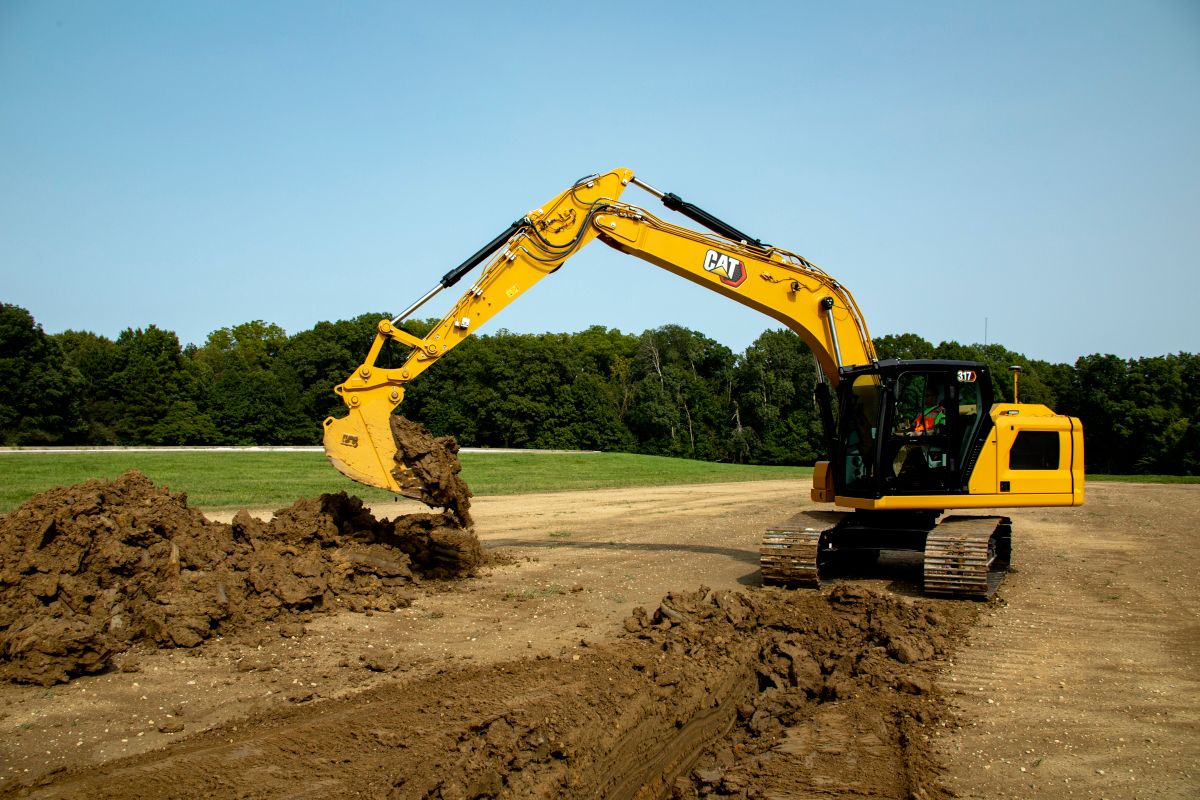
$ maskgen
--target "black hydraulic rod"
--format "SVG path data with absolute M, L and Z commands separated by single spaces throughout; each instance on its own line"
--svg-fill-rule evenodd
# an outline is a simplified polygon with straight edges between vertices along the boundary
M 667 208 L 678 212 L 716 233 L 734 241 L 744 242 L 749 245 L 762 249 L 768 249 L 770 246 L 721 220 L 695 205 L 687 202 L 674 193 L 667 192 L 662 195 L 661 200 Z
M 441 288 L 448 288 L 454 285 L 467 273 L 483 261 L 523 227 L 528 224 L 528 219 L 524 217 L 514 222 L 503 232 L 458 266 L 446 273 L 441 280 Z
M 439 283 L 404 311 L 391 320 L 392 324 L 398 324 L 408 317 L 443 290 L 454 285 L 466 274 L 484 260 L 523 227 L 529 224 L 528 217 L 523 217 L 513 223 L 503 232 L 461 264 L 445 274 Z
M 770 245 L 764 243 L 735 228 L 696 206 L 685 201 L 676 194 L 659 190 L 639 179 L 634 176 L 633 183 L 661 200 L 666 207 L 679 212 L 712 231 L 724 237 L 763 249 L 769 249 Z

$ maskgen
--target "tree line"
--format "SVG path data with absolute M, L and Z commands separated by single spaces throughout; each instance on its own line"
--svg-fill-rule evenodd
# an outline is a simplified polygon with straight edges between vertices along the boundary
M 595 449 L 759 464 L 809 464 L 824 454 L 822 431 L 812 396 L 816 377 L 812 355 L 797 336 L 786 330 L 767 330 L 740 355 L 697 331 L 670 324 L 635 335 L 597 326 L 578 333 L 515 334 L 504 330 L 469 338 L 409 386 L 401 412 L 440 435 L 453 434 L 463 446 Z M 203 345 L 181 345 L 175 333 L 155 327 L 125 329 L 114 339 L 79 330 L 47 335 L 25 308 L 0 302 L 0 442 L 7 445 L 259 445 L 320 443 L 322 419 L 345 411 L 332 389 L 360 364 L 383 313 L 330 322 L 290 335 L 277 325 L 256 320 L 212 332 Z M 1040 403 L 1083 419 L 1088 470 L 1104 473 L 1200 474 L 1200 403 L 1192 387 L 1200 387 L 1200 356 L 1186 353 L 1131 359 L 1099 354 L 1083 356 L 1072 365 L 1033 360 L 995 344 L 932 343 L 912 334 L 882 336 L 875 343 L 880 358 L 944 358 L 987 362 L 998 400 L 1012 399 L 1011 365 L 1021 365 L 1020 400 Z M 423 336 L 434 320 L 405 323 L 410 332 Z

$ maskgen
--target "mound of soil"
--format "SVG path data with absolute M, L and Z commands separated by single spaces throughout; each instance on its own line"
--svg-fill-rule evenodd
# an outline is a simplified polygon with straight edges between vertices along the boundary
M 0 520 L 0 678 L 47 685 L 108 668 L 113 655 L 144 639 L 165 647 L 194 647 L 209 637 L 284 616 L 344 608 L 389 610 L 409 604 L 411 586 L 423 576 L 446 578 L 470 575 L 480 563 L 481 550 L 473 532 L 462 528 L 456 514 L 421 514 L 377 521 L 358 499 L 343 493 L 299 500 L 264 524 L 241 511 L 230 525 L 212 522 L 187 504 L 186 494 L 161 489 L 135 470 L 115 480 L 96 480 L 39 494 Z

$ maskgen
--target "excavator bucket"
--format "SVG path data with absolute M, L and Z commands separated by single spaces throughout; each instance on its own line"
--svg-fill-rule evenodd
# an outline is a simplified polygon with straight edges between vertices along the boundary
M 402 392 L 397 389 L 386 393 L 370 391 L 351 394 L 347 418 L 326 418 L 324 440 L 326 453 L 335 467 L 353 480 L 400 494 L 444 510 L 460 527 L 469 528 L 472 524 L 469 511 L 471 491 L 460 475 L 459 446 L 452 437 L 435 437 L 423 426 L 391 412 Z
M 341 418 L 327 418 L 324 423 L 324 450 L 334 467 L 353 480 L 393 492 L 433 505 L 438 504 L 425 486 L 405 463 L 395 440 L 392 427 L 392 404 L 376 402 L 350 408 L 348 416 Z

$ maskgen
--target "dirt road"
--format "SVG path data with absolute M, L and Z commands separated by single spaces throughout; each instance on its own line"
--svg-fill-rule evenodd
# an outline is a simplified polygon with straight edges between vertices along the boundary
M 1015 514 L 1021 530 L 1019 569 L 1008 577 L 999 603 L 985 613 L 941 680 L 963 725 L 942 738 L 939 746 L 958 792 L 965 797 L 1030 797 L 1187 798 L 1200 796 L 1200 601 L 1193 554 L 1200 534 L 1200 486 L 1092 485 L 1083 508 Z
M 802 796 L 1126 797 L 1194 797 L 1200 790 L 1200 603 L 1189 553 L 1200 518 L 1200 487 L 1093 485 L 1085 508 L 1014 513 L 1015 568 L 996 601 L 986 605 L 917 599 L 920 569 L 911 558 L 885 558 L 873 574 L 831 594 L 765 592 L 757 588 L 757 543 L 762 530 L 805 506 L 806 487 L 794 481 L 480 498 L 473 507 L 478 533 L 497 561 L 475 580 L 423 583 L 409 607 L 386 612 L 328 614 L 212 641 L 191 650 L 136 650 L 117 671 L 54 687 L 0 686 L 0 791 L 39 796 L 178 796 L 179 791 L 208 796 L 627 796 L 643 785 L 647 796 Z M 378 517 L 424 509 L 407 504 L 373 509 Z M 726 591 L 748 591 L 749 600 L 731 600 Z

